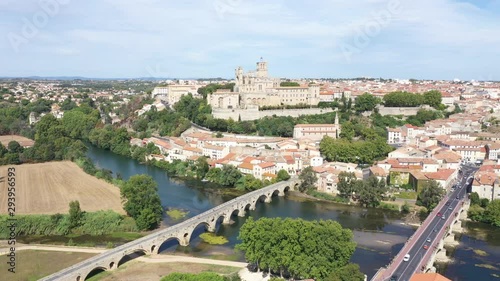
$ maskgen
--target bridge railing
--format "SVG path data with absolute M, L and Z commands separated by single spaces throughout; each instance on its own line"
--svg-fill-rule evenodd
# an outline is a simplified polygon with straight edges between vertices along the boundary
M 275 190 L 278 185 L 286 185 L 290 182 L 291 189 L 298 179 L 296 176 L 291 178 L 285 182 L 280 182 L 246 194 L 240 196 L 228 201 L 202 213 L 188 219 L 182 222 L 151 234 L 119 246 L 69 267 L 46 277 L 40 280 L 57 280 L 56 278 L 62 277 L 80 268 L 93 265 L 95 266 L 99 265 L 99 260 L 103 259 L 118 253 L 122 252 L 124 253 L 131 248 L 142 243 L 151 241 L 162 235 L 182 229 L 200 221 L 203 218 L 210 214 L 218 211 L 230 205 L 246 199 L 254 197 L 256 194 L 260 194 Z
M 414 245 L 415 237 L 420 237 L 423 232 L 430 224 L 439 211 L 444 205 L 448 200 L 450 195 L 448 192 L 443 199 L 439 203 L 427 217 L 424 221 L 405 243 L 403 247 L 398 253 L 392 260 L 391 262 L 387 267 L 380 270 L 382 273 L 377 272 L 371 280 L 372 281 L 381 281 L 389 279 L 394 273 L 404 256 Z
M 446 220 L 444 225 L 441 229 L 436 236 L 436 237 L 433 242 L 435 248 L 427 252 L 422 259 L 419 265 L 413 273 L 418 272 L 422 272 L 425 270 L 425 266 L 427 265 L 430 258 L 435 251 L 437 253 L 440 241 L 443 239 L 446 232 L 450 231 L 452 230 L 448 228 L 452 228 L 454 220 L 458 217 L 460 209 L 464 207 L 463 206 L 465 199 L 461 199 Z

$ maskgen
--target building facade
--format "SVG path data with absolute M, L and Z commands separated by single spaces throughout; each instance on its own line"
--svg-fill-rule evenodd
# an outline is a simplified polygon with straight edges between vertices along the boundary
M 232 109 L 239 108 L 244 109 L 264 106 L 303 105 L 316 106 L 320 100 L 320 86 L 315 84 L 306 86 L 294 87 L 280 87 L 280 79 L 269 77 L 267 63 L 261 59 L 257 64 L 256 70 L 245 73 L 242 67 L 238 67 L 235 71 L 235 85 L 232 92 L 224 91 L 218 91 L 207 96 L 207 101 L 213 109 Z

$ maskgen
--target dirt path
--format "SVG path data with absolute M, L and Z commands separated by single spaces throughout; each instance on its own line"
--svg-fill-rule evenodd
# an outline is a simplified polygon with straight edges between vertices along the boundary
M 231 261 L 209 259 L 205 258 L 201 258 L 185 256 L 165 255 L 161 254 L 152 256 L 140 257 L 133 260 L 150 263 L 175 263 L 184 262 L 189 263 L 208 264 L 215 265 L 228 266 L 242 268 L 246 267 L 247 263 Z M 106 249 L 83 247 L 55 246 L 25 245 L 27 246 L 21 246 L 16 248 L 16 251 L 31 250 L 53 251 L 66 252 L 73 252 L 94 253 L 98 254 L 107 251 Z M 7 248 L 0 248 L 0 255 L 4 255 L 9 253 Z

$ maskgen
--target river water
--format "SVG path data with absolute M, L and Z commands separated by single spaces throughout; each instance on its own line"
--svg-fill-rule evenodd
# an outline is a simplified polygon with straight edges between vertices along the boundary
M 247 212 L 247 217 L 233 217 L 234 223 L 218 227 L 217 234 L 225 237 L 230 241 L 223 245 L 210 245 L 198 238 L 193 238 L 188 247 L 180 247 L 173 242 L 167 242 L 159 248 L 163 253 L 172 252 L 191 255 L 244 261 L 243 254 L 234 249 L 237 239 L 239 229 L 249 215 L 256 219 L 260 217 L 285 217 L 302 218 L 308 220 L 331 219 L 337 221 L 344 227 L 353 230 L 355 240 L 358 244 L 351 261 L 360 265 L 361 270 L 371 278 L 378 268 L 387 265 L 415 230 L 415 228 L 403 224 L 401 215 L 395 211 L 367 208 L 293 198 L 288 195 L 284 197 L 274 197 L 271 203 L 257 204 L 256 210 Z M 194 181 L 182 181 L 169 178 L 163 170 L 140 164 L 136 161 L 107 151 L 89 146 L 88 155 L 98 167 L 112 170 L 115 176 L 119 173 L 125 179 L 137 174 L 147 174 L 153 177 L 158 184 L 158 191 L 164 207 L 183 209 L 189 212 L 188 217 L 197 215 L 235 197 L 212 192 L 214 188 L 219 188 L 211 184 Z M 452 260 L 449 264 L 438 265 L 438 272 L 455 281 L 462 280 L 500 280 L 500 229 L 479 223 L 466 222 L 464 226 L 467 232 L 455 238 L 461 243 L 456 247 L 450 249 L 449 254 Z M 176 222 L 165 216 L 164 225 L 171 225 Z M 195 235 L 204 232 L 201 228 L 196 230 Z

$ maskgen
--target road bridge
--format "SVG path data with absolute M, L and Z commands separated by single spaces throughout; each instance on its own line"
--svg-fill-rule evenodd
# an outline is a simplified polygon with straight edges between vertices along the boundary
M 162 244 L 171 240 L 177 240 L 181 246 L 187 246 L 189 243 L 194 230 L 200 225 L 204 225 L 206 229 L 211 232 L 215 232 L 217 223 L 222 217 L 222 224 L 230 223 L 232 215 L 237 215 L 241 217 L 245 216 L 247 210 L 255 210 L 257 202 L 271 202 L 273 196 L 284 196 L 286 192 L 297 188 L 299 181 L 297 177 L 292 177 L 290 180 L 274 184 L 238 197 L 222 204 L 180 223 L 141 238 L 122 245 L 86 260 L 41 279 L 42 281 L 69 280 L 84 281 L 90 273 L 99 270 L 112 270 L 117 268 L 124 258 L 136 253 L 151 254 L 157 254 Z
M 446 251 L 443 244 L 450 243 L 455 243 L 453 231 L 461 231 L 461 219 L 466 218 L 469 200 L 468 201 L 467 190 L 471 186 L 474 174 L 478 168 L 463 166 L 461 169 L 461 175 L 454 190 L 445 196 L 416 231 L 409 239 L 387 267 L 380 269 L 370 281 L 406 281 L 410 280 L 411 276 L 416 273 L 433 272 L 436 270 L 433 266 L 436 260 L 442 260 L 446 259 Z

